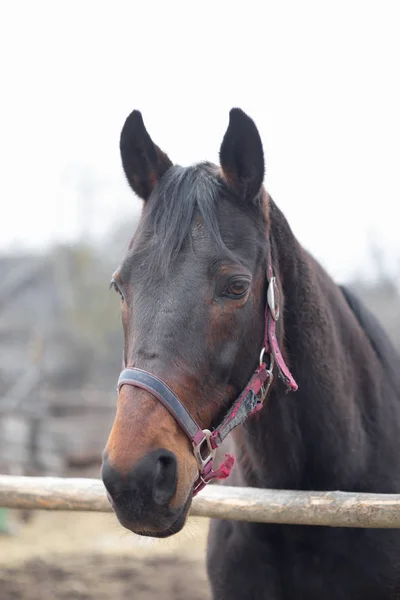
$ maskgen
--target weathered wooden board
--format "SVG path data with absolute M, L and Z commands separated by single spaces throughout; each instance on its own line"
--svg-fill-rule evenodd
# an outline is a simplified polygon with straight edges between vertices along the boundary
M 343 527 L 380 528 L 400 528 L 400 495 L 332 492 L 305 492 L 281 490 L 266 490 L 251 488 L 240 488 L 217 485 L 213 485 L 202 491 L 193 501 L 190 515 L 256 522 Z M 86 511 L 111 511 L 102 482 L 95 479 L 34 478 L 28 477 L 0 476 L 0 506 L 13 508 Z

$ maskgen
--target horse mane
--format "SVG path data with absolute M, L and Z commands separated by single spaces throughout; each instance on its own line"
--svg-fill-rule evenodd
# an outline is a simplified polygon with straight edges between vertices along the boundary
M 400 376 L 398 370 L 398 366 L 400 362 L 400 356 L 377 318 L 372 314 L 355 294 L 347 287 L 347 286 L 341 285 L 339 287 L 343 294 L 349 306 L 366 335 L 369 340 L 372 347 L 386 374 L 396 389 L 400 391 Z

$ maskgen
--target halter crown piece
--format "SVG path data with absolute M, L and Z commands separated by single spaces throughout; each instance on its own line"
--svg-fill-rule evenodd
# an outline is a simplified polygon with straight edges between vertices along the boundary
M 280 377 L 289 391 L 296 391 L 298 387 L 286 364 L 280 351 L 276 333 L 276 325 L 280 315 L 279 294 L 272 268 L 268 266 L 267 272 L 268 288 L 265 315 L 264 344 L 260 354 L 259 364 L 246 386 L 231 407 L 218 427 L 211 431 L 207 429 L 201 429 L 174 392 L 160 379 L 147 371 L 135 368 L 124 368 L 119 377 L 117 389 L 120 390 L 123 385 L 131 385 L 146 390 L 161 402 L 176 420 L 192 442 L 193 452 L 198 465 L 199 475 L 193 487 L 193 496 L 197 495 L 212 479 L 226 479 L 230 474 L 235 460 L 232 455 L 226 454 L 224 459 L 217 469 L 212 468 L 217 449 L 229 433 L 249 417 L 259 411 L 262 407 L 273 380 L 275 366 Z M 264 360 L 269 356 L 269 366 Z

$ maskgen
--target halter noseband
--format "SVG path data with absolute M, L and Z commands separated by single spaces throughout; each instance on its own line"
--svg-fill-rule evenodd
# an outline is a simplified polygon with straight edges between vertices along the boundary
M 214 470 L 213 463 L 217 449 L 232 430 L 261 409 L 272 383 L 274 367 L 276 364 L 278 374 L 285 384 L 288 390 L 296 391 L 298 387 L 286 364 L 280 351 L 276 333 L 276 326 L 280 313 L 278 290 L 272 269 L 269 265 L 267 272 L 268 287 L 265 314 L 264 345 L 261 351 L 259 365 L 244 389 L 235 401 L 218 427 L 211 431 L 200 427 L 187 410 L 183 404 L 170 388 L 161 379 L 146 371 L 136 368 L 124 368 L 119 377 L 117 388 L 119 392 L 123 385 L 131 385 L 145 390 L 159 400 L 180 425 L 192 443 L 194 455 L 198 465 L 199 475 L 194 485 L 193 492 L 193 497 L 213 479 L 224 479 L 228 477 L 234 464 L 234 456 L 226 454 L 224 460 L 218 468 Z M 269 366 L 265 362 L 265 358 L 269 354 Z

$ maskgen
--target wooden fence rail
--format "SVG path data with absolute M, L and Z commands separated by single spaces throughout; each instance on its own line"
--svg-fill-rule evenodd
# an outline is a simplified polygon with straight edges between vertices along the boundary
M 193 501 L 190 515 L 256 522 L 341 527 L 381 528 L 400 528 L 400 495 L 332 492 L 305 492 L 281 490 L 268 490 L 212 485 L 201 492 Z M 111 509 L 107 500 L 102 482 L 95 479 L 69 479 L 46 477 L 24 477 L 0 475 L 0 507 L 32 509 L 109 512 Z

